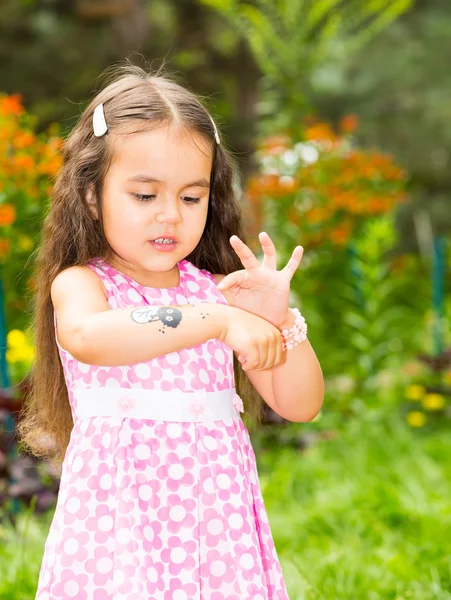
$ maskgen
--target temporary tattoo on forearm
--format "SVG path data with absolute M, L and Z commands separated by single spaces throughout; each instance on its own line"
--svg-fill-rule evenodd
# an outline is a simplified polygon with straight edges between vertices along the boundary
M 131 312 L 131 318 L 136 322 L 141 324 L 150 322 L 159 321 L 163 322 L 163 328 L 159 331 L 165 332 L 164 327 L 176 328 L 180 323 L 182 319 L 182 312 L 174 307 L 140 307 Z

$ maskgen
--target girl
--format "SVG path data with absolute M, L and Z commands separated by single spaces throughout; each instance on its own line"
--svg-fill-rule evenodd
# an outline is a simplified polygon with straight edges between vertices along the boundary
M 322 373 L 306 335 L 304 320 L 288 307 L 290 281 L 301 259 L 302 248 L 297 248 L 284 271 L 276 271 L 275 248 L 267 235 L 260 234 L 265 256 L 263 267 L 242 241 L 238 209 L 233 194 L 233 170 L 212 118 L 194 95 L 162 76 L 152 76 L 137 68 L 128 68 L 101 92 L 87 108 L 65 144 L 63 166 L 55 186 L 38 262 L 38 289 L 35 322 L 37 354 L 32 394 L 18 432 L 34 454 L 62 462 L 60 493 L 42 561 L 36 600 L 284 600 L 288 597 L 262 498 L 250 436 L 239 415 L 244 409 L 234 378 L 234 352 L 238 390 L 241 395 L 246 378 L 274 410 L 291 421 L 310 421 L 319 411 L 323 396 Z M 245 406 L 259 407 L 249 394 Z

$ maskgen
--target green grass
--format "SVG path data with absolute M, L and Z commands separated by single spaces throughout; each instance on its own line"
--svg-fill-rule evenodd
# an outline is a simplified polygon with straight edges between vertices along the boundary
M 451 432 L 423 433 L 411 431 L 401 422 L 377 414 L 339 426 L 336 439 L 319 442 L 304 452 L 284 448 L 258 452 L 260 479 L 276 544 L 284 571 L 291 600 L 451 600 Z M 44 543 L 51 515 L 38 519 L 25 513 L 20 517 L 17 533 L 10 527 L 0 528 L 0 599 L 5 600 L 33 600 Z M 315 429 L 315 423 L 304 426 L 295 424 L 298 428 Z
M 282 563 L 291 600 L 380 600 L 444 600 L 451 599 L 451 439 L 449 431 L 425 435 L 412 431 L 399 421 L 390 422 L 382 419 L 371 421 L 353 421 L 340 430 L 336 439 L 318 443 L 303 453 L 287 449 L 277 452 L 259 453 L 260 478 L 278 553 Z

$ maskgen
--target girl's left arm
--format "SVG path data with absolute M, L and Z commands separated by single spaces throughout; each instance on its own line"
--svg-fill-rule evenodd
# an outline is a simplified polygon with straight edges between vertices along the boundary
M 307 422 L 312 420 L 319 412 L 322 406 L 324 397 L 324 382 L 321 367 L 308 338 L 295 347 L 285 352 L 285 361 L 274 368 L 262 371 L 250 370 L 246 372 L 248 378 L 265 401 L 277 414 L 290 421 L 297 422 Z M 286 323 L 279 329 L 291 327 L 294 323 L 294 315 L 289 311 Z
M 296 247 L 289 262 L 281 271 L 277 271 L 275 246 L 267 233 L 263 232 L 259 235 L 264 255 L 263 265 L 261 264 L 250 249 L 236 236 L 232 236 L 230 242 L 245 268 L 225 276 L 215 275 L 218 287 L 230 305 L 246 310 L 266 319 L 281 330 L 292 327 L 296 318 L 288 306 L 290 291 L 290 282 L 302 259 L 303 250 L 301 246 Z M 242 364 L 249 379 L 261 396 L 274 411 L 287 420 L 298 422 L 310 421 L 317 415 L 322 406 L 324 397 L 324 382 L 321 367 L 310 343 L 307 339 L 285 353 L 285 360 L 274 368 L 261 371 L 247 370 L 245 357 L 236 356 Z

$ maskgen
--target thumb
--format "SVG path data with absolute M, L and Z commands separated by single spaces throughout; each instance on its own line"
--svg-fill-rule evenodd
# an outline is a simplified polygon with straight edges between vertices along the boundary
M 218 284 L 217 289 L 221 291 L 228 289 L 232 287 L 240 285 L 243 280 L 244 275 L 242 271 L 238 271 L 230 274 L 223 278 L 221 282 Z

